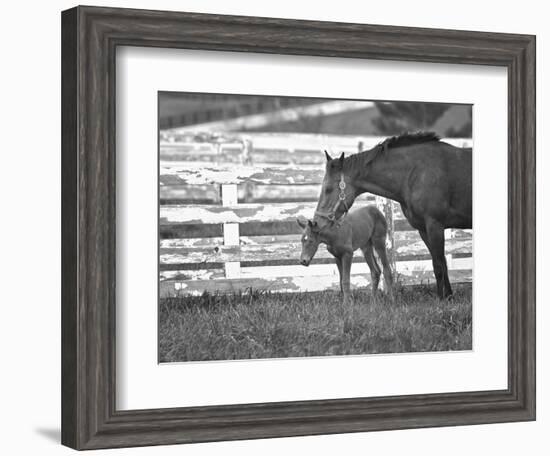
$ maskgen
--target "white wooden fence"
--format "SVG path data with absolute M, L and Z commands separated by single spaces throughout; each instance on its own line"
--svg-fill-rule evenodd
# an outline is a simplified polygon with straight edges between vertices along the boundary
M 300 246 L 300 231 L 295 218 L 301 215 L 310 219 L 313 215 L 324 171 L 324 148 L 336 155 L 343 151 L 350 154 L 369 148 L 385 138 L 363 138 L 346 136 L 251 134 L 235 135 L 231 138 L 205 138 L 200 141 L 162 132 L 160 148 L 160 296 L 169 296 L 184 293 L 222 292 L 241 291 L 249 288 L 279 291 L 311 291 L 337 287 L 338 273 L 331 256 L 322 245 L 309 269 L 299 265 Z M 375 204 L 384 211 L 390 227 L 388 247 L 401 281 L 406 284 L 433 281 L 431 258 L 419 235 L 406 221 L 398 205 L 390 200 L 367 194 L 359 197 L 354 205 Z M 455 282 L 470 281 L 472 270 L 472 236 L 470 230 L 446 230 L 446 251 L 451 280 Z M 357 255 L 352 266 L 351 283 L 355 286 L 367 286 L 371 278 L 362 256 Z M 458 146 L 471 146 L 471 140 L 444 139 Z

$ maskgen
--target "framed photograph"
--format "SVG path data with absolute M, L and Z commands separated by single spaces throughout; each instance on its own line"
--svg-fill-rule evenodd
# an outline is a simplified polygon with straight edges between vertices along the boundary
M 92 7 L 78 7 L 62 12 L 62 443 L 75 450 L 535 420 L 535 36 Z

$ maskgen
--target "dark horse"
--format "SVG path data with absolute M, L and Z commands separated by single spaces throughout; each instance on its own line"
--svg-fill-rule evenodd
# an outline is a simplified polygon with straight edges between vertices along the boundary
M 333 160 L 325 150 L 327 161 L 321 193 L 314 219 L 320 225 L 337 222 L 349 209 L 358 195 L 368 192 L 400 202 L 403 213 L 411 225 L 418 230 L 432 257 L 434 273 L 436 280 L 438 297 L 445 298 L 452 294 L 444 251 L 444 228 L 472 228 L 472 148 L 458 148 L 441 141 L 435 133 L 421 132 L 388 138 L 371 149 L 345 158 L 343 152 L 339 158 Z

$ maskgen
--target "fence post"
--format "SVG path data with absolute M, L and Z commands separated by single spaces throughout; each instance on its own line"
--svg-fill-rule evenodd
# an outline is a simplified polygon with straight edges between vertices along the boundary
M 239 245 L 240 241 L 239 227 L 239 223 L 224 223 L 223 227 L 224 245 Z M 232 206 L 236 205 L 238 201 L 237 184 L 224 184 L 221 186 L 222 200 L 222 206 Z M 225 277 L 231 279 L 240 277 L 240 262 L 226 262 L 224 265 L 225 273 Z
M 240 156 L 242 165 L 249 166 L 253 164 L 252 160 L 253 144 L 251 139 L 245 137 L 242 140 L 242 151 Z M 249 203 L 253 202 L 254 198 L 254 185 L 251 181 L 247 181 L 243 184 L 244 202 Z

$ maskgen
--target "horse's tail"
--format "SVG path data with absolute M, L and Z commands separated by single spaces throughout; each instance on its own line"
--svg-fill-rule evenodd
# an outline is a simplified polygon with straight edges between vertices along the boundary
M 387 235 L 388 227 L 386 219 L 381 211 L 375 206 L 369 206 L 368 209 L 373 222 L 373 237 L 383 237 L 385 241 Z
M 375 208 L 375 211 L 372 212 L 372 216 L 374 224 L 372 240 L 384 273 L 384 279 L 387 288 L 391 294 L 393 283 L 393 277 L 394 271 L 392 271 L 392 267 L 388 258 L 386 246 L 388 226 L 385 217 L 379 209 Z

